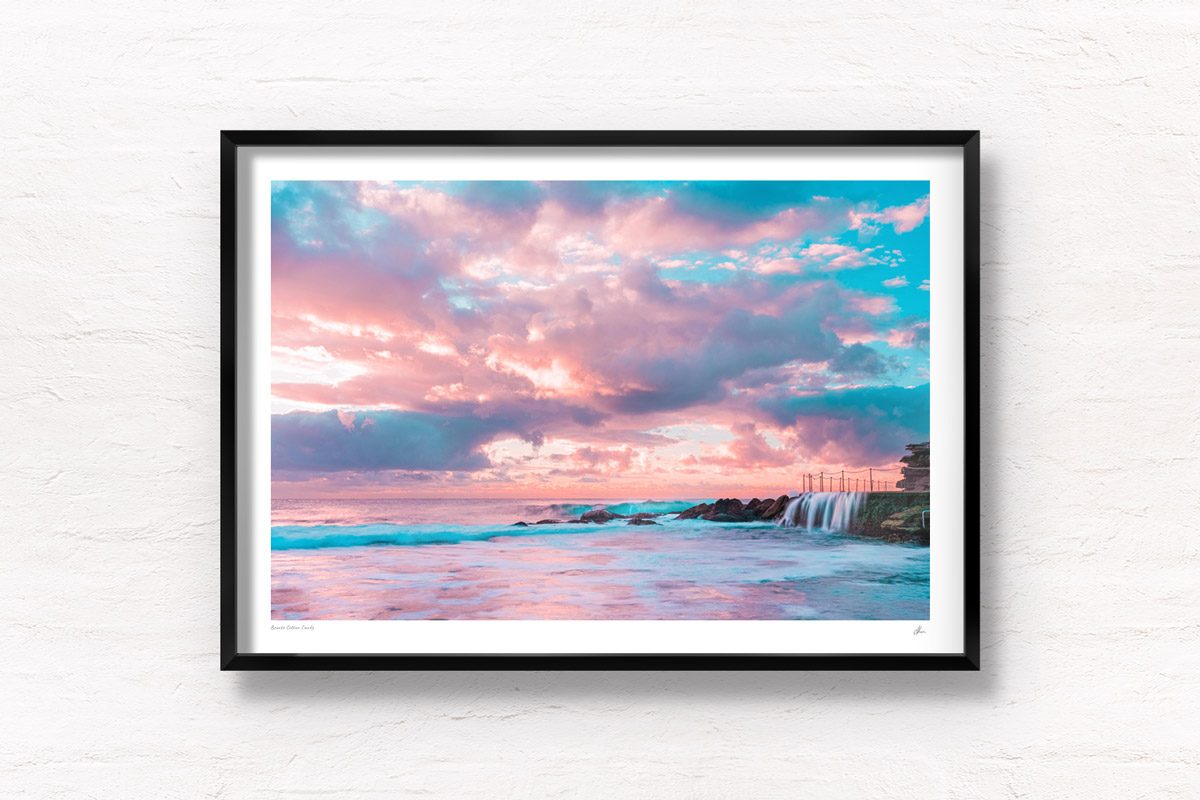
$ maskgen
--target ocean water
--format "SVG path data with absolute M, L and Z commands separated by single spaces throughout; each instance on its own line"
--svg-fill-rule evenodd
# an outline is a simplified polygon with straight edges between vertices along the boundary
M 929 618 L 929 547 L 864 540 L 835 531 L 761 523 L 716 523 L 700 520 L 676 520 L 675 513 L 705 499 L 678 501 L 615 502 L 514 500 L 277 500 L 272 503 L 272 616 L 276 619 L 905 619 Z M 513 522 L 574 518 L 597 506 L 619 513 L 663 513 L 654 526 L 631 526 L 619 519 L 603 525 L 561 523 L 514 528 Z
M 375 524 L 408 524 L 508 525 L 518 521 L 535 522 L 541 519 L 576 519 L 583 513 L 595 508 L 606 508 L 617 514 L 679 512 L 702 502 L 711 502 L 711 498 L 671 501 L 646 500 L 639 502 L 612 501 L 463 498 L 458 499 L 276 500 L 272 501 L 272 526 L 298 526 L 321 525 L 353 526 Z

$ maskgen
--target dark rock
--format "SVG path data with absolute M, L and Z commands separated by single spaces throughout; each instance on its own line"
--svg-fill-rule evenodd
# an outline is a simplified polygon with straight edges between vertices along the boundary
M 880 528 L 885 531 L 892 531 L 910 533 L 922 530 L 922 513 L 924 509 L 918 505 L 895 513 L 880 522 Z
M 901 458 L 903 478 L 897 482 L 896 487 L 907 492 L 928 492 L 930 488 L 930 442 L 906 445 L 910 454 Z
M 553 519 L 542 519 L 534 523 L 535 525 L 556 524 L 560 524 L 563 522 L 561 520 Z
M 696 519 L 701 517 L 710 509 L 710 505 L 706 503 L 702 503 L 678 513 L 677 519 L 683 520 L 688 519 Z
M 929 545 L 929 531 L 927 527 L 922 527 L 921 518 L 923 509 L 919 507 L 914 507 L 896 513 L 881 521 L 877 529 L 869 532 L 864 530 L 863 535 L 872 535 L 889 542 L 907 542 Z
M 766 498 L 755 498 L 744 504 L 737 498 L 724 498 L 716 500 L 710 504 L 703 503 L 679 513 L 676 519 L 702 519 L 710 521 L 741 522 L 750 522 L 762 519 L 768 520 L 778 518 L 783 512 L 790 499 L 786 494 L 776 499 Z
M 764 509 L 760 509 L 759 519 L 768 521 L 780 518 L 785 510 L 790 500 L 789 496 L 785 494 L 780 496 L 773 501 Z
M 514 526 L 521 527 L 528 527 L 528 523 L 527 523 L 523 521 L 518 521 L 520 522 L 514 523 Z
M 622 515 L 615 514 L 605 509 L 594 509 L 581 515 L 580 520 L 584 522 L 602 524 L 617 518 L 622 518 Z
M 745 508 L 740 500 L 736 498 L 726 498 L 717 500 L 702 514 L 702 518 L 711 521 L 723 521 L 721 520 L 715 520 L 715 516 L 721 515 L 734 517 L 734 521 L 745 521 L 751 517 L 751 515 L 743 514 Z
M 644 526 L 642 525 L 658 525 L 660 524 L 652 519 L 642 518 L 632 518 L 625 524 L 630 525 Z
M 662 513 L 643 512 L 639 512 L 628 516 L 629 519 L 653 519 L 662 516 Z

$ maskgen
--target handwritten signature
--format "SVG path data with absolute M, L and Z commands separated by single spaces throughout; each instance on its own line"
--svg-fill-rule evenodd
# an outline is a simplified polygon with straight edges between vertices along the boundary
M 927 631 L 923 629 L 922 625 L 918 625 L 916 629 L 912 632 L 914 636 L 927 633 Z

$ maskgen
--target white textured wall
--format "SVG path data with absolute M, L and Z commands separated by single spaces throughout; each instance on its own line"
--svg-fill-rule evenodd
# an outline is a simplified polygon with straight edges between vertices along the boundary
M 1200 18 L 1193 3 L 897 3 L 496 2 L 322 3 L 6 3 L 0 28 L 0 334 L 3 344 L 0 599 L 0 795 L 23 797 L 163 798 L 460 797 L 654 798 L 1195 797 L 1200 793 L 1200 547 L 1197 543 L 1200 212 Z M 984 669 L 980 674 L 224 674 L 217 672 L 218 500 L 218 130 L 222 128 L 392 128 L 979 128 L 983 129 Z

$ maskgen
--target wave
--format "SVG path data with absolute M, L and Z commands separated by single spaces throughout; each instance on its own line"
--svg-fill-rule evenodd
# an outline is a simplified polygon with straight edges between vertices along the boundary
M 502 536 L 519 536 L 574 533 L 587 526 L 573 525 L 531 525 L 527 527 L 511 525 L 495 525 L 473 526 L 434 524 L 414 525 L 369 524 L 344 526 L 328 525 L 300 526 L 277 526 L 271 528 L 271 550 L 308 549 L 384 545 L 450 544 L 468 541 L 482 541 Z
M 572 524 L 568 520 L 577 519 L 581 514 L 596 508 L 607 508 L 614 513 L 629 515 L 644 512 L 668 515 L 691 507 L 696 503 L 685 501 L 647 501 L 638 503 L 554 504 L 532 505 L 524 507 L 526 527 L 511 523 L 463 524 L 429 523 L 407 524 L 386 523 L 291 525 L 280 525 L 271 527 L 271 549 L 278 550 L 388 545 L 450 544 L 469 541 L 483 541 L 498 537 L 581 533 L 596 528 L 591 525 Z M 560 524 L 533 525 L 538 519 L 562 519 Z M 661 521 L 665 523 L 674 517 L 664 516 Z
M 628 515 L 640 513 L 659 513 L 663 514 L 678 513 L 702 502 L 713 502 L 709 500 L 667 501 L 647 500 L 636 502 L 626 501 L 614 503 L 599 502 L 595 503 L 554 503 L 547 505 L 530 505 L 525 507 L 526 515 L 533 520 L 543 518 L 568 519 L 576 519 L 584 513 L 597 509 L 605 509 L 615 514 Z

